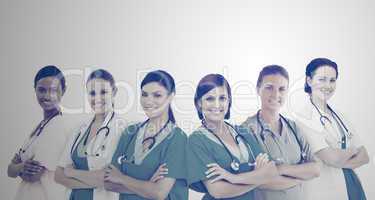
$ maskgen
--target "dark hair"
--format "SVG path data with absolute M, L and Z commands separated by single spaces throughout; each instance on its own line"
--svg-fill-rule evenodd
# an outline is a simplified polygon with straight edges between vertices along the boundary
M 257 82 L 257 88 L 261 88 L 260 87 L 265 76 L 270 75 L 277 75 L 277 74 L 282 76 L 288 80 L 289 82 L 289 75 L 287 71 L 284 67 L 277 65 L 269 65 L 265 67 L 260 71 Z
M 211 90 L 217 87 L 221 87 L 224 86 L 227 90 L 229 101 L 228 111 L 227 112 L 224 117 L 225 119 L 229 119 L 230 117 L 230 110 L 232 102 L 231 88 L 228 82 L 222 75 L 218 74 L 209 74 L 205 76 L 199 81 L 194 98 L 194 102 L 198 115 L 199 119 L 202 120 L 203 118 L 203 114 L 198 104 L 200 99 L 207 93 Z
M 91 73 L 88 78 L 86 82 L 86 84 L 91 80 L 97 78 L 102 79 L 108 81 L 109 81 L 109 82 L 111 86 L 115 91 L 116 88 L 115 81 L 112 75 L 107 71 L 103 69 L 100 69 L 96 70 L 92 72 Z
M 58 78 L 61 84 L 62 90 L 64 92 L 66 88 L 66 85 L 65 78 L 62 72 L 57 67 L 52 65 L 48 65 L 40 69 L 37 73 L 34 79 L 34 88 L 36 88 L 37 82 L 42 79 L 48 77 L 54 77 Z
M 167 90 L 169 95 L 176 92 L 174 79 L 173 78 L 170 74 L 165 71 L 161 70 L 157 70 L 155 71 L 149 72 L 142 81 L 141 84 L 141 89 L 147 84 L 153 82 L 157 82 Z M 173 122 L 174 123 L 176 122 L 175 119 L 171 106 L 169 106 L 168 114 L 169 116 L 169 120 Z
M 323 66 L 328 66 L 333 68 L 336 72 L 336 79 L 338 76 L 338 67 L 336 63 L 326 58 L 315 58 L 307 65 L 305 73 L 306 76 L 305 81 L 304 91 L 307 93 L 311 94 L 311 88 L 307 83 L 307 79 L 308 77 L 312 78 L 314 74 L 315 71 L 319 68 Z

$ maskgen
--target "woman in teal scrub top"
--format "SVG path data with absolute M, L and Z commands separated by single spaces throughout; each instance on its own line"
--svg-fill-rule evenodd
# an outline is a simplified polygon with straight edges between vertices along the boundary
M 121 200 L 161 199 L 178 200 L 188 200 L 188 189 L 186 179 L 187 175 L 185 154 L 186 156 L 187 135 L 176 125 L 171 106 L 171 102 L 175 93 L 175 84 L 171 75 L 161 69 L 147 74 L 141 84 L 142 95 L 141 98 L 141 104 L 148 118 L 146 121 L 130 126 L 124 131 L 112 160 L 112 165 L 107 168 L 105 176 L 106 188 L 113 191 L 119 192 Z M 167 170 L 159 173 L 157 169 L 164 165 Z M 156 181 L 152 181 L 154 172 L 160 178 Z
M 267 154 L 263 154 L 261 149 L 252 134 L 249 134 L 246 128 L 239 127 L 235 127 L 225 121 L 225 119 L 229 119 L 232 100 L 230 87 L 224 76 L 217 74 L 209 74 L 201 79 L 198 85 L 195 96 L 195 104 L 199 117 L 202 121 L 202 125 L 189 136 L 188 155 L 188 169 L 190 188 L 199 192 L 205 193 L 203 199 L 243 199 L 249 200 L 254 199 L 254 194 L 253 189 L 258 186 L 266 183 L 278 174 L 274 162 L 268 160 Z

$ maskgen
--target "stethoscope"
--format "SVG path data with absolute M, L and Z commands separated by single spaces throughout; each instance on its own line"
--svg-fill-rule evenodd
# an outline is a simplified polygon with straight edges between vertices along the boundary
M 110 130 L 109 125 L 112 120 L 114 117 L 115 113 L 113 112 L 112 112 L 110 117 L 106 124 L 104 126 L 97 130 L 92 143 L 93 144 L 91 147 L 91 154 L 90 154 L 86 151 L 84 152 L 85 156 L 92 156 L 99 157 L 100 155 L 99 151 L 103 151 L 106 149 L 105 145 L 106 139 L 107 139 L 110 132 Z M 99 134 L 104 135 L 104 139 L 101 142 L 99 146 L 98 144 L 95 150 L 93 149 L 95 145 Z M 79 138 L 80 138 L 81 132 L 80 132 L 76 138 L 72 146 L 71 151 L 71 155 L 73 154 L 74 148 L 75 148 Z M 85 138 L 84 139 L 83 144 L 84 146 L 87 145 L 87 141 L 89 136 L 89 133 L 87 133 Z M 94 117 L 87 129 L 88 132 L 90 130 L 92 125 L 95 120 L 95 117 Z
M 160 134 L 167 126 L 170 121 L 169 118 L 168 120 L 164 125 L 157 133 L 152 136 L 150 136 L 142 140 L 142 146 L 147 141 L 151 140 L 151 143 L 148 147 L 148 151 L 149 150 L 153 147 L 156 142 L 156 139 L 159 134 L 160 136 Z M 146 124 L 149 120 L 149 119 L 144 123 Z
M 35 141 L 39 135 L 40 135 L 47 124 L 54 118 L 59 115 L 63 115 L 62 114 L 61 112 L 57 112 L 46 120 L 42 120 L 38 125 L 36 129 L 32 132 L 35 134 L 32 134 L 32 139 L 30 140 L 25 141 L 24 143 L 19 150 L 19 155 L 21 155 L 21 153 L 25 153 L 31 146 Z
M 238 172 L 240 168 L 240 163 L 236 161 L 236 160 L 228 148 L 220 138 L 214 132 L 214 131 L 207 127 L 205 120 L 202 120 L 202 124 L 204 128 L 216 138 L 221 144 L 224 148 L 227 153 L 230 157 L 231 158 L 231 162 L 230 166 L 233 171 Z M 240 139 L 244 142 L 246 141 L 243 135 L 239 134 L 236 129 L 232 125 L 227 122 L 225 122 L 225 124 L 232 128 L 234 131 L 236 135 L 235 135 L 234 139 L 238 147 L 239 147 Z M 245 144 L 245 145 L 247 149 L 250 153 L 254 161 L 255 162 L 249 162 L 247 163 L 249 167 L 254 167 L 256 166 L 255 157 L 251 149 L 248 145 Z M 240 149 L 240 153 L 242 157 L 242 153 Z
M 118 156 L 117 161 L 118 164 L 121 165 L 125 162 L 133 162 L 133 160 L 128 158 L 128 157 L 126 154 L 130 145 L 136 137 L 135 137 L 141 128 L 145 126 L 149 121 L 151 119 L 147 119 L 147 120 L 143 122 L 139 125 L 137 126 L 135 131 L 131 138 L 127 143 L 127 145 L 126 145 L 122 155 Z M 159 131 L 152 136 L 146 138 L 142 140 L 142 146 L 147 141 L 151 140 L 151 144 L 148 146 L 148 150 L 150 150 L 156 143 L 156 139 L 167 127 L 167 126 L 171 121 L 169 118 L 168 120 Z
M 347 143 L 347 139 L 350 138 L 348 139 L 352 138 L 352 134 L 351 133 L 342 120 L 334 110 L 327 104 L 328 111 L 329 110 L 332 114 L 332 115 L 345 131 L 347 134 L 344 133 L 340 141 L 338 141 L 339 144 L 343 144 Z M 332 126 L 332 122 L 326 115 L 325 117 L 316 105 L 312 100 L 310 97 L 310 101 L 311 103 L 317 111 L 319 113 L 320 117 L 320 122 L 324 128 L 325 126 L 326 128 L 326 121 L 328 121 Z
M 303 148 L 303 145 L 299 139 L 298 139 L 296 131 L 293 128 L 289 122 L 283 115 L 279 114 L 280 118 L 279 117 L 280 129 L 280 133 L 281 133 L 283 128 L 283 124 L 282 121 L 284 121 L 292 132 L 299 146 L 301 152 L 301 156 L 300 163 L 303 163 L 307 161 L 307 150 Z M 259 134 L 268 153 L 270 153 L 270 151 L 266 142 L 265 141 L 264 131 L 266 130 L 267 131 L 272 132 L 271 130 L 267 129 L 264 128 L 263 124 L 260 119 L 260 110 L 258 110 L 256 117 L 257 118 L 257 122 L 260 126 L 261 130 Z M 277 145 L 280 152 L 281 153 L 283 154 L 280 145 L 276 140 L 275 142 Z M 283 159 L 281 158 L 275 158 L 277 162 L 283 163 Z

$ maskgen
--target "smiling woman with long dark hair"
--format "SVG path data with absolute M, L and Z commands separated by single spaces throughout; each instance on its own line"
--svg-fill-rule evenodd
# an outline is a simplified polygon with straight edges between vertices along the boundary
M 141 92 L 140 103 L 148 119 L 144 121 L 128 127 L 124 132 L 117 147 L 116 152 L 113 157 L 112 165 L 107 168 L 105 177 L 106 189 L 120 193 L 120 200 L 126 200 L 130 199 L 134 200 L 153 199 L 162 200 L 166 199 L 173 200 L 188 200 L 188 189 L 186 181 L 187 174 L 186 169 L 186 161 L 185 156 L 186 152 L 187 138 L 186 134 L 176 125 L 176 121 L 172 110 L 171 103 L 175 94 L 175 85 L 174 80 L 170 74 L 161 70 L 157 70 L 148 73 L 141 83 Z

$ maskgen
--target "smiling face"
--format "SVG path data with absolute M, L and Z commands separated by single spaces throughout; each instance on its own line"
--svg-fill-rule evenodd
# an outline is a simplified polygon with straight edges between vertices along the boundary
M 313 72 L 312 79 L 311 77 L 307 77 L 307 82 L 308 84 L 311 88 L 311 94 L 313 98 L 317 98 L 322 101 L 326 101 L 333 96 L 334 93 L 336 88 L 336 72 L 334 68 L 329 66 L 322 66 L 317 69 Z
M 35 89 L 36 97 L 38 102 L 44 111 L 49 111 L 55 109 L 59 109 L 59 105 L 61 100 L 61 98 L 64 92 L 62 89 L 62 86 L 60 81 L 58 78 L 51 76 L 40 79 L 37 83 Z
M 258 89 L 258 95 L 260 96 L 261 100 L 261 104 L 262 110 L 272 110 L 278 112 L 279 112 L 280 108 L 284 105 L 288 90 L 288 80 L 283 76 L 279 74 L 273 74 L 271 75 L 267 75 L 263 77 L 263 80 Z
M 103 114 L 113 110 L 114 97 L 116 92 L 112 87 L 109 81 L 99 78 L 95 78 L 88 81 L 87 84 L 88 101 L 89 101 L 91 107 L 95 113 L 96 114 Z
M 142 92 L 140 102 L 143 109 L 148 118 L 156 118 L 163 115 L 163 114 L 168 113 L 168 110 L 172 100 L 174 93 L 169 94 L 168 90 L 167 89 L 156 82 L 152 82 L 148 83 L 142 87 Z
M 228 111 L 230 101 L 229 99 L 227 90 L 225 86 L 219 86 L 221 87 L 216 87 L 212 89 L 208 92 L 202 96 L 198 103 L 205 120 L 208 121 L 215 122 L 219 121 L 223 121 L 225 116 Z

